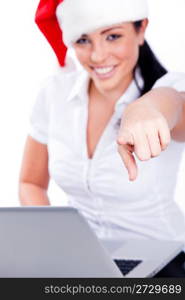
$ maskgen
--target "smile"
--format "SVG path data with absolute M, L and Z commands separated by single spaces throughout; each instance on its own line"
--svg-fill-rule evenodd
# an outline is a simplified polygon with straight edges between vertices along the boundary
M 107 78 L 112 76 L 114 71 L 116 67 L 117 66 L 112 66 L 108 67 L 104 67 L 92 68 L 95 74 L 100 78 Z

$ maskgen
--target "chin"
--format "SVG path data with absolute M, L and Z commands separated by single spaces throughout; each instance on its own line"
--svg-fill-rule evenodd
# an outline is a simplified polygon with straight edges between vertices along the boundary
M 119 88 L 120 87 L 120 83 L 119 83 L 112 79 L 109 79 L 105 80 L 99 81 L 94 81 L 97 87 L 101 87 L 100 88 L 105 90 L 108 91 L 115 90 Z

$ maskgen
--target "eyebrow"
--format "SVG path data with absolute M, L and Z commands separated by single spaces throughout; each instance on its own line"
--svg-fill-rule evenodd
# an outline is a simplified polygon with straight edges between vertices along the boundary
M 100 33 L 103 34 L 104 34 L 112 30 L 117 29 L 123 29 L 123 27 L 122 26 L 118 26 L 116 27 L 112 27 L 105 30 Z
M 112 30 L 117 29 L 123 29 L 123 26 L 116 26 L 118 27 L 113 27 L 106 29 L 105 30 L 101 32 L 101 36 L 102 35 Z M 88 36 L 88 34 L 83 34 L 82 33 L 81 38 L 87 38 Z

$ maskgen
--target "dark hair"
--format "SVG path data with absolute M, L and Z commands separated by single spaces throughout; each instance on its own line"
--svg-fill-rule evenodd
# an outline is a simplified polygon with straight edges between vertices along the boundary
M 140 67 L 141 74 L 144 80 L 144 87 L 141 89 L 140 87 L 141 95 L 142 95 L 149 91 L 157 80 L 167 73 L 167 71 L 162 65 L 156 57 L 146 40 L 145 40 L 143 45 L 140 48 L 140 50 L 138 62 L 136 67 Z M 136 30 L 138 32 L 142 24 L 142 21 L 138 21 L 133 23 Z M 135 81 L 139 88 L 139 86 L 136 80 L 135 78 Z

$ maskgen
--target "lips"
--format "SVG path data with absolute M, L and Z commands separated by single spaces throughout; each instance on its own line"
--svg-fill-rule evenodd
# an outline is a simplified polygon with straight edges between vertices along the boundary
M 106 74 L 112 71 L 114 67 L 112 66 L 113 67 L 108 67 L 98 68 L 94 68 L 94 71 L 99 74 Z
M 116 66 L 109 66 L 107 67 L 92 67 L 93 72 L 100 78 L 106 78 L 112 76 Z

